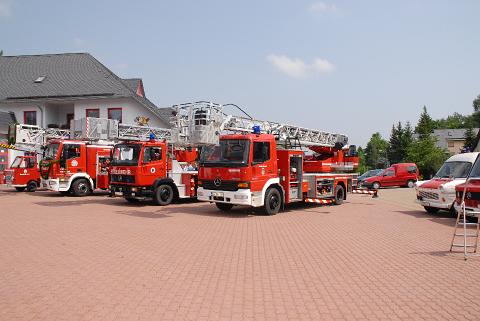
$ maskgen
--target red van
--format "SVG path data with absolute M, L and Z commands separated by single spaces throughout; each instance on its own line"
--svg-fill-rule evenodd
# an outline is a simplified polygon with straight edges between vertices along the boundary
M 417 165 L 414 163 L 398 163 L 400 164 L 395 164 L 381 172 L 379 175 L 370 177 L 362 182 L 362 187 L 366 187 L 372 189 L 377 189 L 381 187 L 398 186 L 403 186 L 413 188 L 415 183 L 418 179 L 419 173 Z

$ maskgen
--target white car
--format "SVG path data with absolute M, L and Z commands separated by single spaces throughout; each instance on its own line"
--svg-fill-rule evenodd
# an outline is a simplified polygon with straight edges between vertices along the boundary
M 415 186 L 417 198 L 417 202 L 423 206 L 427 212 L 434 214 L 441 210 L 449 210 L 452 216 L 456 216 L 456 211 L 454 205 L 456 195 L 455 194 L 455 186 L 464 183 L 469 172 L 479 153 L 475 152 L 473 153 L 465 153 L 452 156 L 448 159 L 445 162 L 435 175 L 433 179 L 426 181 L 418 181 Z

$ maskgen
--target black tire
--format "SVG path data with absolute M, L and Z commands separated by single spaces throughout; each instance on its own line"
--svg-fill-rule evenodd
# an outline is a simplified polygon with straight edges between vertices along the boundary
M 415 182 L 412 180 L 408 180 L 406 186 L 408 188 L 413 188 L 415 186 Z
M 337 185 L 335 189 L 334 199 L 334 203 L 335 205 L 339 205 L 343 203 L 345 195 L 345 191 L 342 185 Z
M 434 207 L 424 206 L 424 209 L 430 214 L 436 214 L 439 210 L 439 209 Z
M 126 197 L 125 200 L 130 203 L 132 204 L 139 203 L 139 199 L 134 198 L 130 197 Z
M 374 190 L 378 190 L 380 187 L 381 186 L 379 182 L 374 182 L 372 185 L 372 189 Z
M 222 212 L 227 212 L 231 210 L 232 209 L 234 205 L 233 204 L 223 203 L 217 203 L 219 202 L 215 203 L 215 204 L 219 210 L 224 211 Z
M 23 192 L 25 189 L 25 187 L 15 187 L 15 189 L 19 192 Z
M 163 184 L 158 186 L 155 190 L 153 199 L 156 204 L 162 206 L 168 205 L 172 203 L 174 196 L 173 188 L 171 186 L 166 184 Z
M 467 216 L 466 219 L 467 217 L 467 222 L 472 223 L 478 223 L 478 219 L 477 217 Z
M 26 188 L 28 192 L 35 192 L 37 190 L 38 186 L 37 182 L 33 181 L 31 181 L 27 184 L 27 188 Z
M 457 216 L 457 212 L 453 204 L 452 203 L 451 209 L 450 207 L 449 213 L 451 217 L 456 218 Z
M 265 196 L 264 205 L 264 210 L 265 214 L 270 215 L 276 215 L 279 211 L 282 205 L 282 201 L 280 192 L 275 188 L 269 188 L 266 192 Z
M 77 197 L 82 197 L 90 195 L 92 192 L 90 185 L 90 183 L 85 179 L 81 178 L 74 181 L 70 189 L 71 190 L 73 195 Z

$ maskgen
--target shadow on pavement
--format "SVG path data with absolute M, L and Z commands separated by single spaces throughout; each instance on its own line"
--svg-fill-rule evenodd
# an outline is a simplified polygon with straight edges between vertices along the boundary
M 443 251 L 437 251 L 417 252 L 412 252 L 408 254 L 417 255 L 423 255 L 441 257 L 445 257 L 457 260 L 464 260 L 463 252 L 456 251 L 452 252 L 451 252 L 447 250 Z
M 413 210 L 409 211 L 402 211 L 398 210 L 400 211 L 395 211 L 393 212 L 405 214 L 412 216 L 416 218 L 426 218 L 430 221 L 436 223 L 454 227 L 455 222 L 455 219 L 450 216 L 449 212 L 443 211 L 441 211 L 436 214 L 429 214 L 425 212 L 421 211 L 417 211 Z

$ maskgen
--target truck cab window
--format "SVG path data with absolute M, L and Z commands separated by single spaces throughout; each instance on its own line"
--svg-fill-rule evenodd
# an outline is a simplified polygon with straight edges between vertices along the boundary
M 72 144 L 67 144 L 63 146 L 63 150 L 62 155 L 60 160 L 60 164 L 61 168 L 66 166 L 66 160 L 67 160 L 80 157 L 80 145 Z
M 386 176 L 390 176 L 390 177 L 395 175 L 394 171 L 390 170 L 386 172 L 385 175 Z
M 162 159 L 162 151 L 161 147 L 146 147 L 144 150 L 144 157 L 143 162 L 146 163 L 152 162 L 159 161 Z
M 270 159 L 270 143 L 268 142 L 254 142 L 253 147 L 253 162 L 256 163 L 262 163 Z

